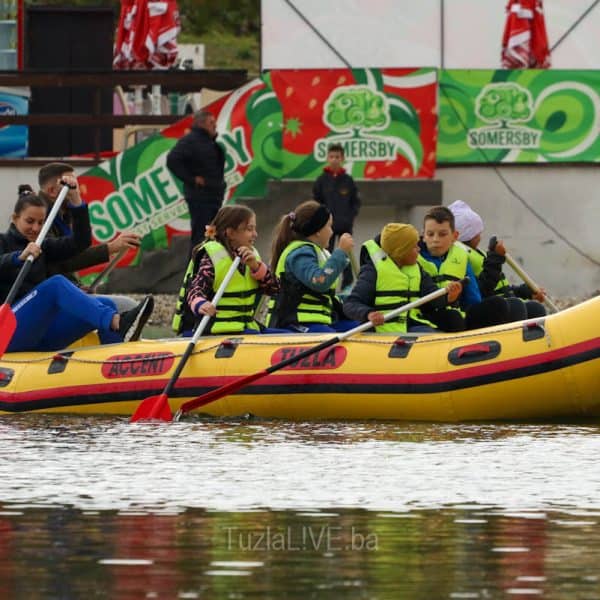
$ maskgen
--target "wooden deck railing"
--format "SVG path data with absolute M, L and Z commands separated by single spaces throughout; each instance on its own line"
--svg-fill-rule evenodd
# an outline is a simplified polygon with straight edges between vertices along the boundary
M 247 80 L 247 72 L 243 70 L 222 70 L 202 69 L 198 70 L 137 71 L 76 71 L 66 72 L 44 71 L 0 71 L 0 87 L 91 88 L 93 97 L 91 114 L 54 113 L 21 115 L 0 115 L 0 126 L 9 125 L 23 125 L 34 126 L 66 123 L 70 126 L 87 127 L 94 129 L 94 146 L 92 150 L 96 160 L 100 160 L 100 134 L 101 128 L 109 127 L 113 129 L 133 125 L 154 125 L 158 127 L 171 124 L 182 118 L 181 115 L 116 115 L 109 112 L 102 108 L 102 91 L 120 86 L 125 90 L 137 86 L 161 85 L 163 93 L 176 92 L 182 93 L 199 92 L 205 88 L 220 91 L 232 90 L 244 84 Z

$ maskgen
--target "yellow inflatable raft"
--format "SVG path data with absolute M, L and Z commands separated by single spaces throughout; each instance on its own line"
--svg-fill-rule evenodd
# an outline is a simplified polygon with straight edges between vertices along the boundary
M 255 415 L 259 417 L 304 420 L 339 419 L 376 419 L 446 421 L 598 418 L 600 414 L 600 296 L 543 319 L 520 322 L 458 334 L 442 334 L 411 336 L 363 333 L 255 381 L 231 394 L 203 406 L 198 412 L 215 416 Z M 190 340 L 164 339 L 113 345 L 74 348 L 56 353 L 6 353 L 0 360 L 0 409 L 3 413 L 46 412 L 131 415 L 143 399 L 162 392 Z M 168 400 L 174 412 L 183 403 L 209 391 L 262 370 L 331 337 L 325 334 L 201 337 Z

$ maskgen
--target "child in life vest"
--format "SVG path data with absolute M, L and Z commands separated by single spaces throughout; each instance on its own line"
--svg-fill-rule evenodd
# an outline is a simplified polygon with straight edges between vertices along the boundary
M 273 246 L 272 259 L 276 274 L 280 280 L 281 290 L 270 306 L 269 326 L 287 328 L 293 331 L 329 332 L 342 331 L 352 328 L 357 323 L 347 321 L 343 316 L 341 305 L 335 293 L 337 280 L 347 266 L 354 243 L 351 235 L 347 233 L 341 234 L 338 248 L 330 254 L 326 249 L 333 234 L 332 217 L 328 208 L 312 199 L 301 204 L 282 218 L 279 224 Z
M 505 259 L 506 250 L 503 242 L 492 237 L 493 245 L 487 252 L 479 248 L 484 227 L 483 219 L 465 202 L 459 199 L 447 207 L 453 212 L 459 241 L 465 244 L 469 250 L 469 261 L 475 274 L 482 297 L 486 298 L 496 295 L 502 296 L 508 304 L 509 316 L 509 321 L 514 321 L 544 316 L 547 312 L 542 304 L 546 296 L 543 288 L 535 295 L 526 284 L 514 286 L 509 283 L 502 270 Z
M 450 281 L 459 281 L 466 277 L 470 279 L 455 302 L 437 315 L 436 326 L 445 331 L 458 331 L 500 324 L 508 321 L 508 307 L 505 301 L 496 295 L 482 300 L 475 275 L 469 261 L 469 250 L 461 244 L 456 243 L 458 235 L 455 225 L 453 212 L 444 206 L 437 206 L 429 209 L 424 218 L 423 236 L 420 247 L 419 263 L 439 287 L 443 287 Z
M 445 308 L 447 304 L 456 301 L 462 290 L 462 283 L 455 281 L 449 282 L 449 290 L 447 296 L 438 298 L 387 321 L 384 318 L 387 313 L 437 290 L 436 284 L 417 262 L 419 251 L 419 236 L 417 231 L 412 225 L 401 223 L 389 223 L 382 230 L 381 234 L 363 244 L 361 255 L 365 257 L 356 283 L 352 291 L 344 303 L 344 312 L 349 318 L 364 321 L 368 320 L 372 322 L 377 332 L 433 332 L 437 329 L 430 318 L 434 316 L 436 311 Z
M 270 295 L 276 293 L 279 287 L 267 264 L 262 261 L 254 245 L 257 238 L 256 217 L 254 212 L 245 205 L 236 204 L 222 207 L 206 230 L 205 240 L 194 248 L 192 258 L 186 272 L 174 321 L 174 329 L 190 334 L 190 318 L 194 327 L 207 314 L 212 318 L 206 330 L 212 334 L 249 333 L 260 333 L 261 329 L 254 317 L 259 294 L 263 293 Z M 211 300 L 227 274 L 236 255 L 240 255 L 241 261 L 218 305 L 214 305 Z

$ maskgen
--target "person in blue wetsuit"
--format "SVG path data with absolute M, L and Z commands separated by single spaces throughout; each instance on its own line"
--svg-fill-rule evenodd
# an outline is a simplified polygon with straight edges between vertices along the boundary
M 47 214 L 47 206 L 44 200 L 32 192 L 30 188 L 23 191 L 16 203 L 9 229 L 0 236 L 0 300 L 4 301 L 28 256 L 32 254 L 35 260 L 21 285 L 12 308 L 17 324 L 7 349 L 13 351 L 57 350 L 67 346 L 97 328 L 102 344 L 137 339 L 153 308 L 152 296 L 148 296 L 132 310 L 119 314 L 113 301 L 106 298 L 97 298 L 87 295 L 62 275 L 49 275 L 53 264 L 73 257 L 91 244 L 88 209 L 78 194 L 68 200 L 73 223 L 73 235 L 47 238 L 39 246 L 35 243 Z

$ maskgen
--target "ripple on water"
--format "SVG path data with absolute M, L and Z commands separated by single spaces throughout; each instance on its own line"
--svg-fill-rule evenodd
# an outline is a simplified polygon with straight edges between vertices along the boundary
M 159 425 L 131 424 L 124 418 L 98 418 L 52 415 L 23 415 L 1 421 L 0 443 L 12 451 L 0 460 L 0 499 L 14 504 L 35 505 L 71 505 L 85 510 L 178 511 L 190 506 L 214 510 L 292 509 L 318 515 L 324 508 L 355 507 L 393 513 L 440 507 L 496 507 L 532 518 L 543 518 L 544 511 L 564 507 L 591 513 L 581 519 L 592 526 L 600 512 L 600 470 L 596 468 L 600 447 L 598 427 L 585 425 L 369 423 L 307 423 L 201 420 Z

